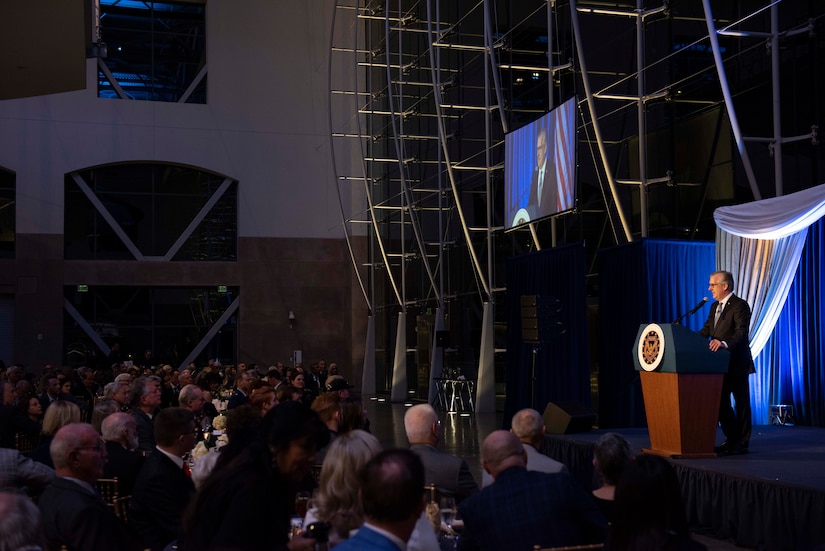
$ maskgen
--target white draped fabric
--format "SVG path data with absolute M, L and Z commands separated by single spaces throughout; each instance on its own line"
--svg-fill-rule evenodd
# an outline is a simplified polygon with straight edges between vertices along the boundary
M 717 269 L 730 271 L 734 277 L 736 294 L 748 301 L 753 311 L 750 332 L 752 353 L 755 357 L 760 353 L 772 332 L 778 317 L 783 307 L 798 266 L 801 253 L 804 247 L 808 226 L 825 216 L 825 184 L 781 197 L 767 199 L 736 206 L 718 208 L 714 212 L 714 218 L 717 225 Z

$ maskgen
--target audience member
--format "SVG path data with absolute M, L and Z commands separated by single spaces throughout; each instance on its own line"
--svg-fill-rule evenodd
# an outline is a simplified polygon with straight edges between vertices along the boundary
M 204 392 L 201 388 L 194 384 L 190 384 L 183 387 L 180 392 L 178 398 L 178 402 L 182 408 L 186 409 L 192 412 L 195 422 L 196 427 L 207 429 L 211 424 L 211 418 L 204 416 Z
M 62 400 L 73 401 L 68 393 L 62 392 L 59 379 L 56 375 L 46 374 L 42 379 L 42 385 L 43 391 L 39 396 L 42 407 L 45 412 L 50 404 L 56 401 Z
M 300 401 L 302 396 L 302 392 L 291 385 L 287 384 L 282 384 L 276 391 L 275 399 L 280 403 L 290 401 Z
M 52 455 L 49 450 L 53 438 L 59 429 L 71 423 L 78 423 L 81 419 L 81 415 L 80 408 L 73 402 L 66 400 L 59 400 L 52 403 L 46 410 L 43 423 L 40 444 L 31 451 L 29 455 L 32 459 L 50 467 L 56 468 L 52 461 Z
M 0 492 L 0 551 L 38 551 L 46 548 L 47 543 L 43 531 L 42 517 L 36 505 L 26 496 L 18 493 Z
M 325 384 L 325 391 L 337 393 L 340 398 L 344 400 L 350 397 L 350 389 L 354 387 L 348 383 L 341 375 L 332 375 L 327 378 Z
M 139 444 L 137 449 L 141 452 L 148 453 L 155 449 L 155 430 L 153 418 L 157 411 L 161 402 L 160 379 L 154 376 L 136 378 L 131 389 L 131 404 L 132 414 L 136 420 Z
M 616 487 L 612 522 L 605 547 L 611 551 L 696 551 L 707 550 L 704 545 L 690 538 L 678 479 L 670 463 L 662 457 L 643 454 L 627 465 Z
M 294 388 L 299 395 L 298 401 L 300 401 L 308 405 L 312 403 L 314 396 L 310 390 L 306 388 L 305 379 L 305 375 L 302 368 L 298 366 L 289 370 L 287 376 L 290 386 Z
M 251 375 L 245 370 L 242 372 L 239 370 L 236 377 L 236 387 L 228 402 L 227 409 L 230 410 L 245 404 L 250 400 L 248 396 L 252 379 Z
M 305 477 L 314 461 L 315 453 L 328 442 L 328 431 L 315 413 L 301 403 L 287 402 L 274 407 L 264 418 L 259 436 L 223 467 L 215 469 L 196 496 L 185 515 L 181 550 L 259 550 L 264 542 L 266 547 L 272 549 L 312 550 L 316 541 L 299 535 L 289 539 L 291 513 L 294 505 L 295 485 Z
M 91 421 L 93 428 L 100 434 L 102 434 L 102 426 L 103 420 L 113 413 L 120 412 L 120 406 L 115 400 L 105 400 L 95 404 L 92 412 Z
M 458 541 L 458 550 L 532 550 L 534 546 L 555 547 L 604 542 L 606 521 L 588 496 L 567 473 L 551 474 L 527 470 L 527 455 L 517 435 L 500 429 L 491 433 L 484 441 L 482 447 L 483 466 L 493 477 L 494 483 L 460 505 L 459 510 L 464 520 L 464 530 Z
M 182 514 L 195 492 L 188 465 L 183 461 L 183 456 L 189 453 L 195 445 L 198 433 L 192 412 L 184 408 L 167 408 L 160 411 L 155 418 L 156 449 L 147 457 L 138 475 L 132 495 L 130 521 L 139 534 L 144 544 L 154 551 L 161 551 L 178 536 Z
M 32 496 L 40 495 L 47 486 L 53 479 L 55 475 L 54 469 L 33 460 L 23 455 L 14 449 L 0 448 L 0 491 L 11 491 L 22 492 Z
M 39 439 L 42 427 L 39 421 L 32 420 L 17 404 L 17 391 L 15 385 L 8 381 L 0 380 L 0 395 L 4 403 L 0 406 L 0 448 L 15 448 L 15 433 L 24 433 L 31 441 L 35 442 Z
M 94 490 L 93 483 L 102 476 L 106 453 L 105 443 L 89 424 L 73 423 L 62 427 L 53 438 L 51 452 L 57 476 L 37 502 L 42 515 L 45 535 L 51 548 L 57 549 L 63 544 L 69 549 L 85 550 L 112 549 L 129 551 L 141 549 L 133 535 Z
M 338 431 L 341 415 L 341 407 L 340 400 L 337 394 L 333 393 L 323 393 L 314 400 L 311 406 L 312 410 L 316 412 L 327 427 L 331 444 L 338 435 Z M 329 444 L 316 453 L 316 463 L 323 463 L 329 446 Z
M 549 473 L 569 472 L 567 468 L 563 463 L 553 460 L 539 451 L 542 447 L 546 431 L 544 421 L 540 413 L 533 409 L 527 408 L 519 411 L 514 415 L 511 424 L 511 432 L 515 434 L 521 442 L 527 455 L 527 470 Z M 487 471 L 482 472 L 482 483 L 483 487 L 489 486 L 494 481 Z
M 441 423 L 435 410 L 428 404 L 420 404 L 410 408 L 406 413 L 404 419 L 406 435 L 410 445 L 410 449 L 420 457 L 425 467 L 425 475 L 426 484 L 435 484 L 436 488 L 440 494 L 454 496 L 457 503 L 478 492 L 479 488 L 470 471 L 466 460 L 439 451 L 436 447 L 442 436 Z
M 123 495 L 131 495 L 139 472 L 144 460 L 143 456 L 136 451 L 138 444 L 136 422 L 133 416 L 124 412 L 114 412 L 102 421 L 102 435 L 106 445 L 108 460 L 104 468 L 104 478 L 118 478 L 119 492 Z
M 103 399 L 106 400 L 113 400 L 117 402 L 121 411 L 129 411 L 130 395 L 130 389 L 131 383 L 124 381 L 114 381 L 104 386 Z
M 614 501 L 616 485 L 628 464 L 633 460 L 633 454 L 629 442 L 618 433 L 611 432 L 601 435 L 594 447 L 593 466 L 596 474 L 601 478 L 601 485 L 592 492 L 593 499 L 608 521 L 612 521 L 612 512 Z
M 317 496 L 314 500 L 314 507 L 308 511 L 304 526 L 319 520 L 331 524 L 330 542 L 335 544 L 350 537 L 350 533 L 363 525 L 363 509 L 359 494 L 358 475 L 367 462 L 382 450 L 381 445 L 375 437 L 363 431 L 356 430 L 343 435 L 330 444 L 327 456 L 330 460 L 325 463 L 321 470 L 319 489 Z
M 259 380 L 251 391 L 249 402 L 252 407 L 260 411 L 262 418 L 273 407 L 278 404 L 275 391 L 272 386 Z
M 354 430 L 364 430 L 369 433 L 369 420 L 367 411 L 362 400 L 358 397 L 351 396 L 341 401 L 342 411 L 341 422 L 339 425 L 339 434 Z
M 386 550 L 393 551 L 406 548 L 407 542 L 420 519 L 425 506 L 424 491 L 425 478 L 424 467 L 419 456 L 409 450 L 395 449 L 381 452 L 367 463 L 361 472 L 359 477 L 365 521 L 356 534 L 335 548 L 340 551 Z

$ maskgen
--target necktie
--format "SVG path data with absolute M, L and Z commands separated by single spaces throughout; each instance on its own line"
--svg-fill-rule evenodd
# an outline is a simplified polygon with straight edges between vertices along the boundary
M 718 324 L 719 319 L 720 319 L 723 308 L 723 303 L 720 302 L 716 309 L 715 316 L 714 327 Z
M 544 170 L 543 168 L 539 170 L 538 187 L 538 200 L 537 202 L 538 206 L 541 206 L 541 202 L 543 187 L 544 174 Z
M 183 463 L 183 471 L 186 476 L 191 478 L 192 475 L 191 470 L 187 462 L 185 460 Z

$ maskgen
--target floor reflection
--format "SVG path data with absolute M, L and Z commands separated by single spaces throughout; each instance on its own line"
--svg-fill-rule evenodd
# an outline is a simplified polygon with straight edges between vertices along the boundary
M 465 458 L 477 482 L 481 483 L 481 469 L 480 444 L 488 434 L 502 426 L 502 414 L 500 412 L 493 414 L 451 414 L 441 413 L 443 432 L 443 440 L 440 444 L 440 448 L 447 453 Z M 371 432 L 377 437 L 384 447 L 408 447 L 403 420 L 407 407 L 403 404 L 367 399 L 365 402 L 370 421 Z

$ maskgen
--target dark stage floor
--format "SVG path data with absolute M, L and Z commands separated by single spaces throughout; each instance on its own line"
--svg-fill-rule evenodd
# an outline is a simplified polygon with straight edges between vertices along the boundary
M 754 426 L 749 455 L 708 459 L 672 460 L 682 483 L 689 520 L 696 537 L 712 551 L 737 549 L 804 550 L 825 544 L 825 429 L 772 426 Z M 473 416 L 443 415 L 444 437 L 443 448 L 446 452 L 465 457 L 476 479 L 481 480 L 480 443 L 491 431 L 502 427 L 501 412 L 494 414 L 477 414 Z M 606 430 L 568 435 L 549 435 L 544 452 L 566 463 L 578 480 L 586 487 L 592 484 L 592 445 Z M 385 447 L 407 445 L 403 425 L 404 405 L 370 400 L 367 405 L 373 432 Z M 650 444 L 647 429 L 621 429 L 615 431 L 625 436 L 638 451 Z M 724 440 L 720 432 L 717 442 Z

